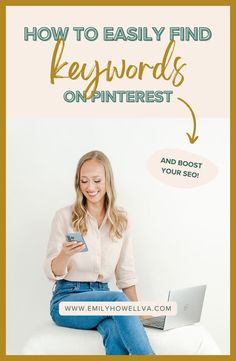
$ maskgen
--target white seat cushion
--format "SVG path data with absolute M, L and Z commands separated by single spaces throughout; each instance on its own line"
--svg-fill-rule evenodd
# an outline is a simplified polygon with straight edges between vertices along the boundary
M 49 322 L 36 334 L 30 338 L 23 348 L 22 354 L 27 355 L 104 355 L 105 353 L 101 335 L 96 330 L 81 330 L 59 327 L 51 322 Z M 201 355 L 205 354 L 212 355 L 221 354 L 220 350 L 208 332 L 199 324 L 196 324 L 167 331 L 163 331 L 155 329 L 146 328 L 146 331 L 153 349 L 157 355 L 173 355 L 196 354 Z

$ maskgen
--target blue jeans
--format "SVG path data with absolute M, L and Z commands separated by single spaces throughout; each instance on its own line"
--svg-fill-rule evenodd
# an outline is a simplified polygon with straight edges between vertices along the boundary
M 109 316 L 100 315 L 96 316 L 61 316 L 59 313 L 59 305 L 60 301 L 68 301 L 72 302 L 77 301 L 84 302 L 89 301 L 91 302 L 96 301 L 100 302 L 119 301 L 130 301 L 122 291 L 110 291 L 107 283 L 95 282 L 75 282 L 64 280 L 58 280 L 56 285 L 50 305 L 50 313 L 53 320 L 58 326 L 80 329 L 92 329 L 96 330 L 102 335 L 105 348 L 107 355 L 152 355 L 154 354 L 143 326 L 138 316 L 119 316 L 115 315 Z

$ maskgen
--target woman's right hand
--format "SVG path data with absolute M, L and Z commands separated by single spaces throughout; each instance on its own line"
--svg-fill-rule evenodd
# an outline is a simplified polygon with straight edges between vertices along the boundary
M 53 274 L 56 276 L 61 276 L 65 274 L 70 257 L 77 253 L 82 251 L 85 246 L 86 245 L 82 242 L 76 243 L 78 242 L 69 242 L 67 241 L 63 243 L 63 246 L 58 256 L 53 259 L 51 265 Z
M 75 254 L 82 251 L 86 246 L 85 245 L 83 242 L 69 242 L 67 241 L 63 243 L 63 246 L 61 252 L 62 256 L 69 257 L 70 257 Z

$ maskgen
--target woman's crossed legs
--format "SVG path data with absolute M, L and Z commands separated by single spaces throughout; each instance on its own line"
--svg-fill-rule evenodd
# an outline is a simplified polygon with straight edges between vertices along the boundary
M 86 292 L 73 292 L 66 295 L 59 301 L 52 307 L 51 314 L 52 318 L 57 325 L 67 327 L 81 329 L 96 329 L 102 336 L 107 355 L 152 355 L 154 354 L 143 326 L 138 316 L 117 316 L 119 315 L 105 316 L 101 315 L 95 316 L 61 316 L 59 313 L 59 303 L 60 301 L 67 302 L 124 302 L 129 300 L 123 292 L 115 291 L 88 291 Z

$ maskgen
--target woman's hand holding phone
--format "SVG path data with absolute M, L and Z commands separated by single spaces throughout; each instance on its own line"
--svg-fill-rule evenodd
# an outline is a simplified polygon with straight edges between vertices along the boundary
M 54 258 L 52 262 L 52 270 L 54 274 L 54 275 L 59 276 L 65 274 L 67 266 L 68 263 L 71 256 L 80 252 L 84 252 L 88 251 L 88 249 L 84 239 L 83 238 L 79 233 L 71 233 L 66 235 L 66 241 L 63 243 L 62 248 L 60 252 L 57 257 Z
M 67 241 L 65 242 L 64 243 L 61 251 L 65 256 L 69 256 L 69 257 L 84 250 L 86 247 L 85 243 L 83 242 L 71 241 Z
M 79 232 L 74 232 L 76 233 L 68 233 L 66 234 L 66 238 L 67 242 L 65 242 L 63 246 L 65 254 L 71 255 L 75 254 L 79 252 L 87 252 L 88 250 L 87 246 L 83 237 Z

